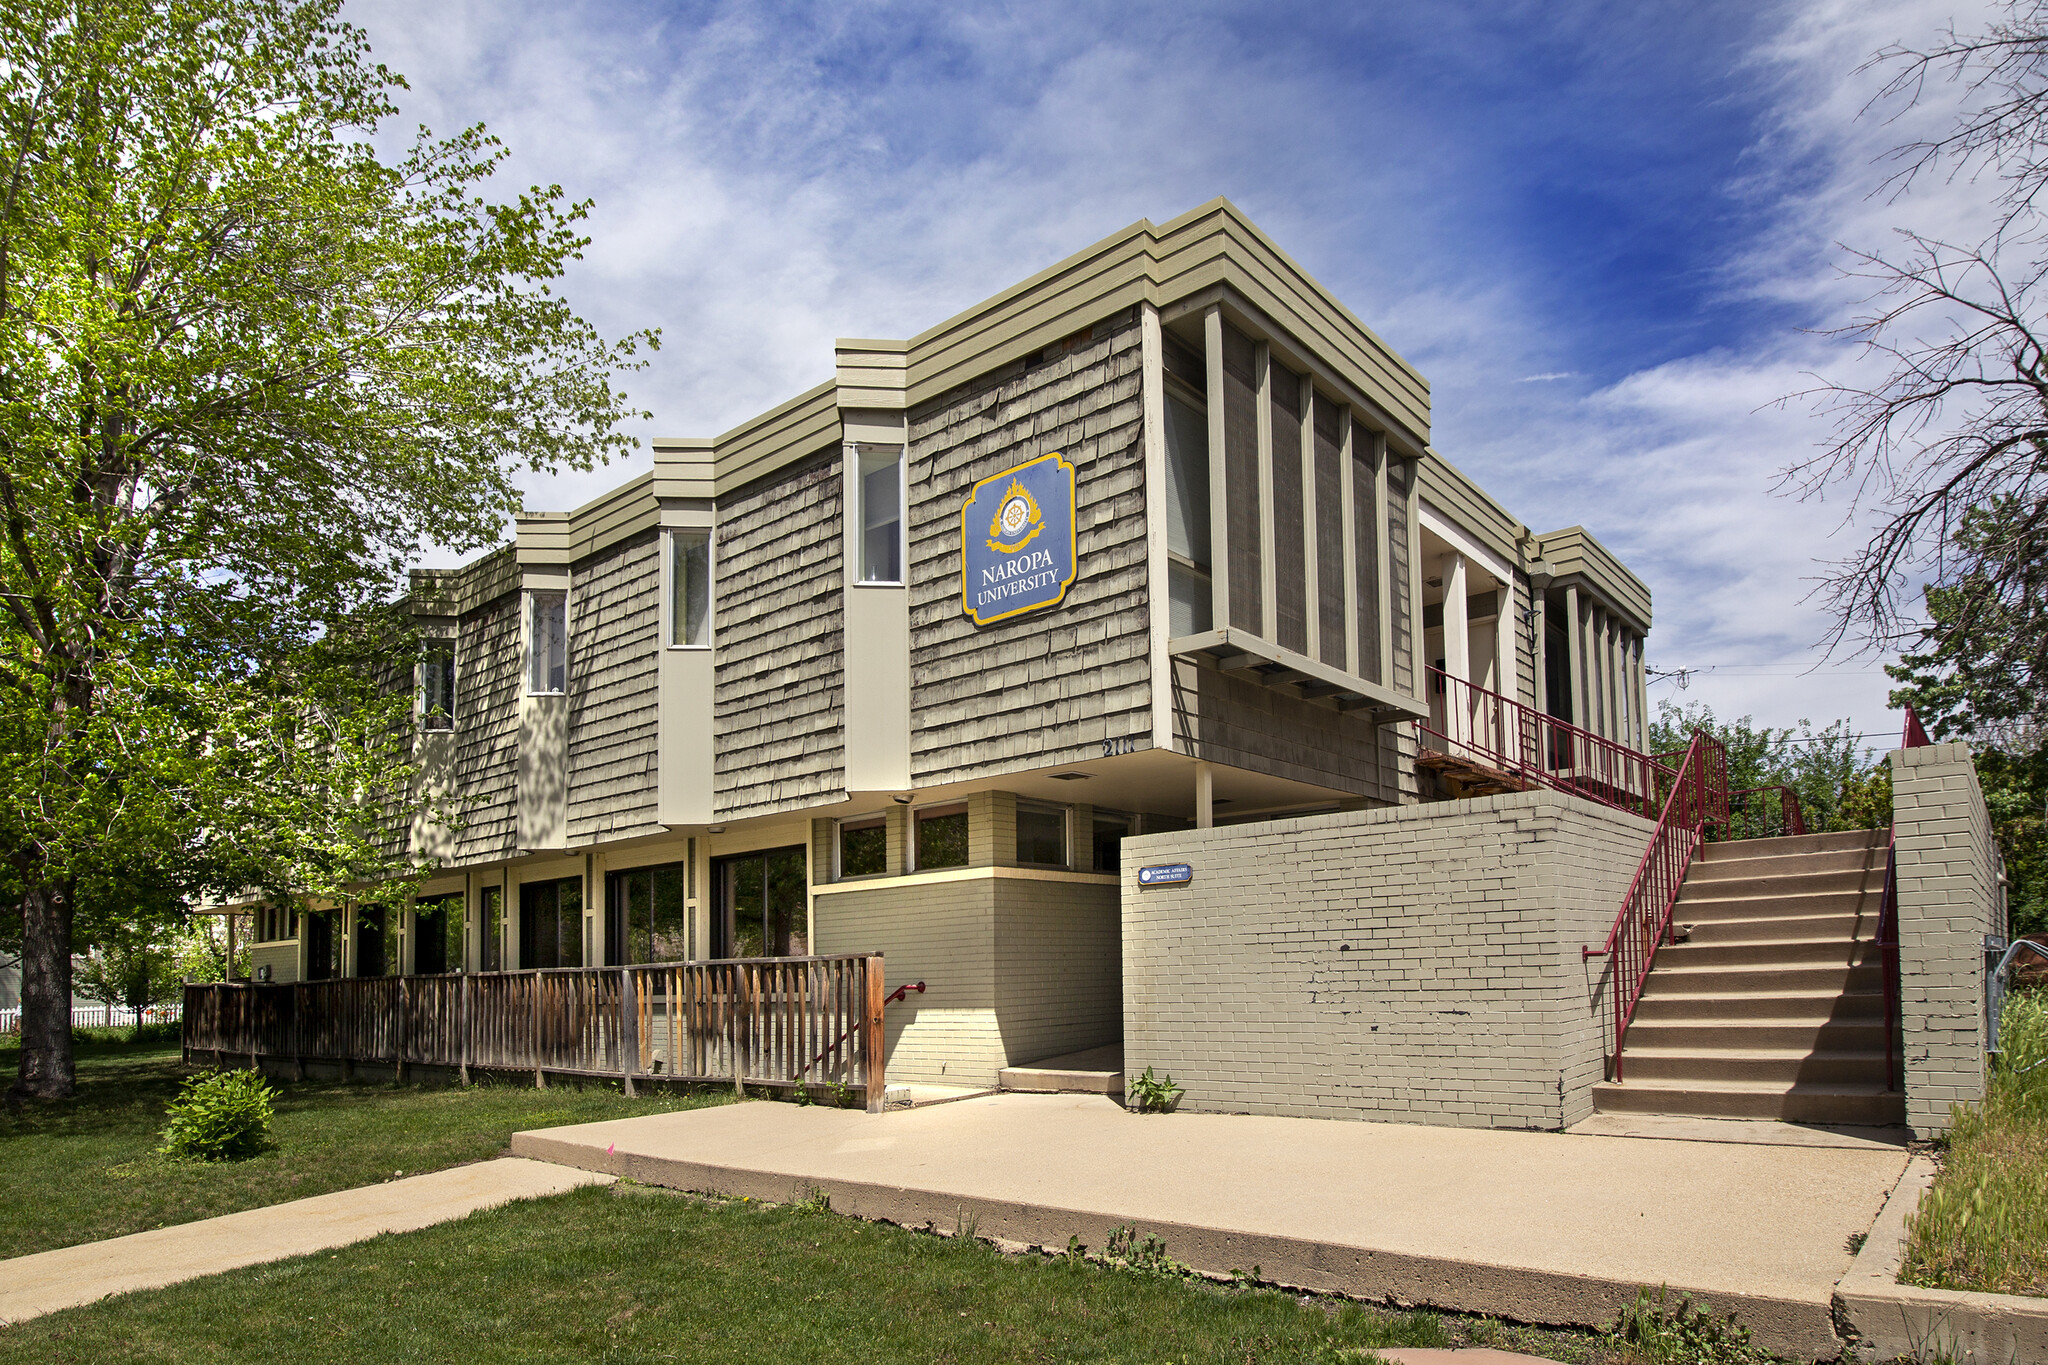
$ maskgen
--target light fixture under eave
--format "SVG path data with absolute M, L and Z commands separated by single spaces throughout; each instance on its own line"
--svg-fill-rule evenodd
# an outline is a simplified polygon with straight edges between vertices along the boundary
M 1050 774 L 1051 780 L 1069 781 L 1088 780 L 1092 778 L 1094 774 L 1082 772 L 1065 772 Z
M 896 804 L 903 805 L 907 805 L 911 803 L 914 798 L 912 794 L 904 794 L 902 795 L 895 795 L 891 798 Z
M 725 832 L 725 826 L 721 824 L 717 825 L 710 825 L 706 827 L 706 832 L 710 834 L 721 834 Z

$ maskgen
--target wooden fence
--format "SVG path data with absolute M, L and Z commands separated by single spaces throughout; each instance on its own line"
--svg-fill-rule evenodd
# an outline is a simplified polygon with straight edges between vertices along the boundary
M 186 1056 L 224 1063 L 335 1061 L 346 1072 L 356 1063 L 454 1068 L 466 1084 L 471 1069 L 531 1072 L 537 1085 L 552 1074 L 621 1080 L 630 1095 L 637 1079 L 784 1087 L 839 1087 L 862 1094 L 869 1112 L 880 1112 L 885 1085 L 883 1060 L 884 964 L 881 955 L 833 955 L 426 976 L 337 979 L 286 984 L 194 984 L 185 986 L 183 1040 Z

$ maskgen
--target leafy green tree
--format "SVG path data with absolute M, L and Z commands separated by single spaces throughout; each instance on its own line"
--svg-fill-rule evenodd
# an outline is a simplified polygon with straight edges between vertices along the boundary
M 634 414 L 613 382 L 653 334 L 604 341 L 551 288 L 585 243 L 576 226 L 588 209 L 549 187 L 490 201 L 482 191 L 505 153 L 480 127 L 440 140 L 425 132 L 389 161 L 369 144 L 403 80 L 372 60 L 362 33 L 338 19 L 339 0 L 16 0 L 0 9 L 0 864 L 18 913 L 25 1030 L 16 1095 L 70 1093 L 70 961 L 82 919 L 123 915 L 123 886 L 137 878 L 190 895 L 255 886 L 282 896 L 331 893 L 351 881 L 417 872 L 389 836 L 391 804 L 410 801 L 412 773 L 402 735 L 408 642 L 366 626 L 423 544 L 462 552 L 490 544 L 517 503 L 517 468 L 586 467 L 632 445 L 620 426 Z
M 75 985 L 87 996 L 129 1009 L 139 1022 L 142 1011 L 178 999 L 182 985 L 180 944 L 168 935 L 133 935 L 95 949 L 77 970 Z
M 1849 720 L 1837 720 L 1817 729 L 1805 719 L 1793 727 L 1758 726 L 1748 715 L 1731 721 L 1719 720 L 1704 702 L 1682 706 L 1664 700 L 1650 728 L 1652 752 L 1684 750 L 1696 729 L 1718 739 L 1726 749 L 1731 792 L 1781 786 L 1796 794 L 1808 832 L 1885 827 L 1891 820 L 1889 776 L 1881 755 L 1872 747 L 1862 745 Z

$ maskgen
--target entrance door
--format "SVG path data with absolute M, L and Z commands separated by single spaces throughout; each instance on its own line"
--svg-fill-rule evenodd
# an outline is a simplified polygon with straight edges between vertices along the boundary
M 717 859 L 712 863 L 718 913 L 713 916 L 713 957 L 803 956 L 809 953 L 806 908 L 806 853 L 802 845 Z
M 688 902 L 688 864 L 676 863 L 611 872 L 607 880 L 607 965 L 679 961 L 694 957 Z
M 310 912 L 301 917 L 302 932 L 306 938 L 306 980 L 330 979 L 334 974 L 334 914 L 330 912 Z

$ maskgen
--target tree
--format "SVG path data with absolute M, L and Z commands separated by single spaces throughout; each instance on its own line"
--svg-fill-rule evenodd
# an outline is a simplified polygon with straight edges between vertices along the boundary
M 130 1010 L 139 1025 L 143 1011 L 178 998 L 182 983 L 181 945 L 169 936 L 135 935 L 96 948 L 77 972 L 76 984 L 92 997 Z
M 1727 756 L 1729 788 L 1735 792 L 1783 785 L 1797 795 L 1808 832 L 1884 827 L 1891 819 L 1889 772 L 1877 750 L 1862 745 L 1849 720 L 1838 720 L 1818 729 L 1804 719 L 1795 727 L 1758 727 L 1749 715 L 1725 723 L 1703 702 L 1682 707 L 1668 700 L 1660 703 L 1650 730 L 1652 752 L 1683 751 L 1697 729 L 1722 742 Z
M 606 342 L 551 289 L 585 244 L 576 227 L 588 209 L 549 187 L 490 202 L 481 193 L 505 152 L 480 126 L 441 141 L 424 131 L 388 162 L 368 143 L 404 82 L 371 59 L 363 34 L 337 19 L 340 0 L 18 0 L 0 10 L 0 851 L 21 927 L 24 1027 L 17 1095 L 58 1097 L 71 1091 L 70 959 L 81 914 L 120 916 L 122 886 L 138 876 L 188 894 L 256 886 L 291 897 L 415 869 L 383 833 L 411 778 L 388 677 L 405 673 L 407 641 L 365 629 L 423 544 L 461 552 L 490 544 L 517 503 L 514 469 L 590 465 L 632 445 L 619 428 L 633 413 L 613 382 L 654 333 Z M 350 651 L 376 653 L 387 667 L 365 672 Z
M 2041 291 L 2048 264 L 2048 0 L 2007 0 L 2003 20 L 1981 34 L 1947 33 L 1928 49 L 1895 46 L 1876 54 L 1870 65 L 1891 74 L 1874 106 L 1902 110 L 1922 100 L 1931 82 L 1960 84 L 1966 107 L 1947 134 L 1896 148 L 1892 189 L 1906 195 L 1922 177 L 1984 178 L 1991 187 L 1995 224 L 1982 240 L 1951 242 L 1902 230 L 1894 252 L 1852 251 L 1851 274 L 1873 285 L 1869 311 L 1835 334 L 1859 341 L 1876 378 L 1828 384 L 1812 395 L 1837 424 L 1829 447 L 1787 471 L 1788 483 L 1809 496 L 1846 485 L 1857 508 L 1876 519 L 1867 545 L 1826 572 L 1820 590 L 1834 617 L 1834 637 L 1889 648 L 1918 635 L 1909 585 L 1923 577 L 1947 592 L 1946 635 L 2000 636 L 2004 666 L 2037 671 L 2048 652 L 2048 620 L 2040 609 L 2041 565 L 2048 557 L 2048 317 Z

